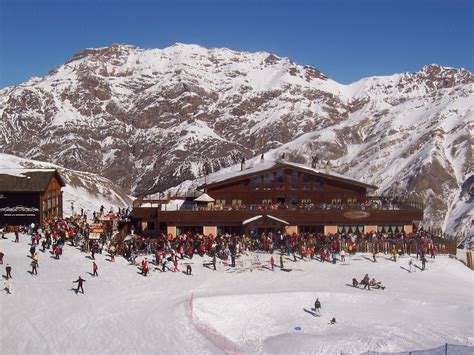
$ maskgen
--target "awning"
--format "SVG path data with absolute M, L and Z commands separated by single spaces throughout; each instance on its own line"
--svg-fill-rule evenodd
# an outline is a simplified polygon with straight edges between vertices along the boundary
M 267 217 L 272 219 L 283 224 L 289 225 L 289 222 L 283 220 L 270 215 L 267 215 Z
M 264 217 L 267 218 L 271 219 L 277 222 L 282 224 L 289 225 L 289 222 L 286 221 L 275 217 L 270 215 L 258 215 L 256 216 L 243 221 L 242 224 L 245 225 L 260 219 Z
M 207 194 L 205 193 L 200 196 L 197 198 L 193 200 L 196 202 L 215 202 L 215 199 L 214 199 Z
M 243 221 L 242 224 L 245 225 L 252 222 L 257 220 L 263 217 L 262 215 L 258 215 L 256 216 Z

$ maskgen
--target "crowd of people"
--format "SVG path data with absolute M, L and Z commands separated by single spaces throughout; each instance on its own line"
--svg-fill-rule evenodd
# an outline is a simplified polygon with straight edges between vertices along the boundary
M 235 265 L 235 259 L 246 252 L 262 252 L 272 254 L 276 252 L 287 256 L 291 256 L 294 260 L 301 259 L 317 260 L 321 262 L 332 262 L 345 261 L 346 254 L 354 254 L 358 252 L 372 253 L 373 261 L 377 261 L 376 256 L 380 253 L 389 254 L 394 262 L 398 255 L 412 254 L 421 259 L 427 254 L 434 258 L 438 251 L 438 245 L 434 243 L 428 234 L 421 230 L 414 233 L 383 233 L 379 232 L 365 233 L 340 233 L 327 235 L 320 233 L 263 233 L 259 235 L 253 234 L 241 236 L 236 234 L 206 235 L 191 233 L 183 233 L 177 236 L 162 234 L 156 237 L 137 238 L 118 246 L 118 252 L 133 264 L 139 255 L 155 255 L 154 263 L 159 263 L 187 258 L 192 259 L 194 255 L 216 257 L 222 260 L 230 260 L 232 265 Z
M 164 272 L 168 271 L 179 272 L 179 263 L 185 263 L 187 275 L 192 273 L 191 266 L 183 259 L 192 259 L 195 254 L 211 257 L 211 261 L 204 261 L 203 266 L 216 270 L 216 264 L 219 260 L 231 267 L 235 267 L 237 258 L 249 252 L 279 254 L 279 265 L 283 270 L 286 259 L 315 260 L 321 262 L 344 262 L 347 254 L 352 255 L 358 252 L 371 252 L 374 263 L 378 253 L 389 254 L 395 263 L 399 255 L 412 254 L 421 260 L 424 269 L 427 254 L 434 258 L 439 248 L 432 240 L 429 235 L 422 230 L 412 233 L 383 233 L 379 232 L 363 233 L 339 233 L 326 235 L 321 233 L 269 233 L 242 235 L 230 234 L 216 235 L 205 235 L 187 232 L 176 236 L 162 234 L 153 238 L 136 236 L 130 240 L 118 242 L 113 239 L 113 221 L 116 221 L 115 227 L 123 225 L 128 215 L 128 210 L 111 211 L 107 214 L 102 206 L 99 212 L 93 214 L 93 219 L 88 221 L 86 213 L 82 212 L 70 218 L 49 221 L 40 226 L 30 225 L 24 232 L 31 237 L 29 252 L 32 277 L 38 275 L 39 261 L 39 252 L 44 253 L 48 252 L 55 258 L 59 260 L 63 254 L 66 243 L 86 253 L 90 253 L 90 258 L 93 264 L 91 276 L 98 277 L 98 266 L 95 258 L 97 253 L 102 254 L 104 250 L 109 254 L 111 262 L 115 261 L 116 254 L 122 256 L 132 264 L 139 267 L 143 276 L 147 276 L 152 265 L 158 270 Z M 92 229 L 99 223 L 101 227 L 100 238 L 91 238 Z M 10 279 L 12 274 L 12 265 L 6 265 L 6 280 Z M 21 228 L 14 228 L 15 242 L 19 242 Z M 273 254 L 268 261 L 273 270 L 277 262 Z M 0 264 L 3 264 L 4 254 L 0 250 Z M 77 291 L 82 288 L 83 282 L 77 281 L 78 285 Z M 139 256 L 142 263 L 136 261 Z

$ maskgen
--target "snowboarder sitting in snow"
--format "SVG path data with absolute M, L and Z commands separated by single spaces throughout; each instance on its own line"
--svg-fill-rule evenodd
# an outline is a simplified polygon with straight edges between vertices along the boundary
M 192 269 L 191 265 L 187 265 L 186 269 L 186 273 L 187 275 L 191 275 L 192 273 Z
M 314 305 L 315 311 L 315 316 L 320 316 L 321 304 L 318 298 L 317 298 Z
M 380 289 L 384 290 L 385 288 L 386 287 L 382 285 L 380 281 L 377 282 L 374 277 L 373 279 L 372 277 L 372 280 L 370 282 L 370 286 L 376 289 Z
M 330 322 L 330 324 L 336 324 L 336 320 L 335 317 L 333 317 Z
M 359 284 L 356 278 L 353 278 L 352 280 L 352 284 L 354 287 L 358 287 L 358 283 Z

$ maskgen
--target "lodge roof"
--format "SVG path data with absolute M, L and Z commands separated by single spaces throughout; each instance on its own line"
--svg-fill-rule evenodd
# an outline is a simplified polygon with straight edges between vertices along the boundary
M 57 170 L 51 169 L 0 169 L 0 192 L 42 192 L 46 190 L 52 178 L 55 177 L 58 181 L 61 187 L 65 186 L 64 181 Z
M 377 186 L 364 183 L 334 172 L 328 173 L 323 172 L 319 169 L 312 168 L 303 164 L 277 160 L 278 161 L 261 162 L 250 168 L 243 170 L 233 171 L 229 171 L 222 173 L 217 172 L 209 175 L 207 178 L 207 182 L 202 184 L 197 188 L 207 188 L 231 182 L 238 181 L 242 179 L 247 178 L 264 173 L 273 171 L 284 168 L 291 168 L 308 173 L 329 179 L 338 181 L 353 185 L 364 187 L 370 189 L 377 189 Z

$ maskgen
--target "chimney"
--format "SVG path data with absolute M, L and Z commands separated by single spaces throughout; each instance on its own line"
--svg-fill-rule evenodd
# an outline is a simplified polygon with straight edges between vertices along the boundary
M 329 174 L 330 165 L 330 161 L 327 161 L 325 167 L 325 173 L 328 174 Z
M 264 163 L 265 162 L 264 155 L 265 154 L 261 154 L 260 161 L 260 163 Z
M 314 156 L 312 157 L 311 168 L 316 169 L 318 168 L 318 160 L 319 160 L 317 156 Z
M 245 170 L 246 167 L 245 158 L 242 158 L 241 165 L 241 171 Z

